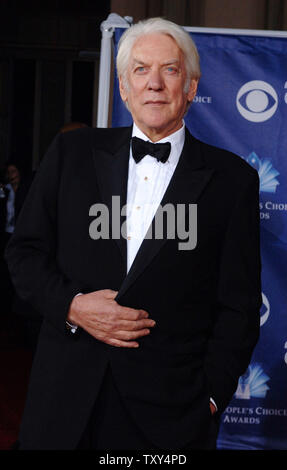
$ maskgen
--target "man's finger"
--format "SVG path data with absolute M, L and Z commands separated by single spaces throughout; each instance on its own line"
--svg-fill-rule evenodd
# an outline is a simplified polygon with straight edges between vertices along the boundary
M 140 309 L 135 309 L 123 306 L 117 305 L 117 307 L 115 310 L 115 312 L 119 318 L 127 320 L 139 320 L 143 318 L 147 318 L 150 314 L 144 310 Z
M 148 329 L 141 329 L 143 330 L 135 331 L 117 331 L 113 332 L 113 338 L 121 340 L 130 341 L 141 337 L 146 336 L 150 333 L 150 330 Z
M 112 346 L 128 348 L 137 348 L 139 347 L 139 343 L 135 342 L 123 341 L 115 339 L 111 339 L 113 340 L 105 341 L 105 342 L 110 345 Z
M 122 331 L 135 331 L 153 327 L 155 325 L 155 321 L 151 319 L 143 319 L 134 321 L 117 319 L 113 321 L 106 321 L 104 317 L 102 318 L 98 318 L 94 321 L 93 319 L 89 320 L 89 323 L 91 327 L 97 328 L 101 330 L 109 332 L 121 330 Z
M 135 348 L 139 347 L 139 343 L 135 341 L 127 341 L 120 339 L 112 337 L 113 338 L 109 337 L 104 333 L 102 334 L 97 331 L 96 333 L 93 329 L 87 329 L 87 332 L 100 341 L 113 346 L 120 347 L 131 348 Z

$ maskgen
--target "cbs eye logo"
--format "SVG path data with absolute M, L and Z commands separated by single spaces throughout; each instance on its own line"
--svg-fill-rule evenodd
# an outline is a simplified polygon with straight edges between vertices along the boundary
M 273 116 L 278 106 L 278 97 L 276 92 L 273 87 L 264 81 L 255 80 L 247 83 L 242 86 L 237 93 L 236 102 L 237 108 L 241 115 L 246 119 L 253 122 L 262 122 L 267 120 Z

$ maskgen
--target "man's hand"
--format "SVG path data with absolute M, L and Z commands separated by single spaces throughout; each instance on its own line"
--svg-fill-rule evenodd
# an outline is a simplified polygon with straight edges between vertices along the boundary
M 150 328 L 154 326 L 155 322 L 147 317 L 150 315 L 144 310 L 138 310 L 127 307 L 121 306 L 114 300 L 118 292 L 113 290 L 105 289 L 86 294 L 76 296 L 71 303 L 67 318 L 68 321 L 82 328 L 95 338 L 110 345 L 121 347 L 136 348 L 140 344 L 134 340 L 150 333 Z

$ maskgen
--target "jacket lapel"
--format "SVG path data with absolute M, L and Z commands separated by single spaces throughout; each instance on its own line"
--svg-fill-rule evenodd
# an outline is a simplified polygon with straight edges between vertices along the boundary
M 195 204 L 212 176 L 214 170 L 205 167 L 203 158 L 200 147 L 200 142 L 193 138 L 186 129 L 185 144 L 177 166 L 169 185 L 165 193 L 161 202 L 162 207 L 169 203 L 174 205 L 179 204 L 186 204 L 187 210 L 189 204 Z M 120 289 L 116 300 L 118 300 L 136 280 L 141 273 L 146 269 L 156 255 L 166 242 L 167 238 L 157 239 L 151 239 L 145 238 L 142 243 L 134 261 Z
M 108 142 L 105 142 L 105 149 L 99 148 L 99 143 L 94 143 L 93 148 L 93 158 L 96 171 L 96 175 L 100 193 L 103 204 L 108 207 L 109 213 L 109 225 L 110 231 L 109 236 L 115 241 L 118 246 L 124 262 L 127 266 L 127 255 L 126 238 L 122 236 L 121 231 L 122 224 L 125 220 L 125 216 L 121 216 L 121 212 L 126 203 L 127 195 L 128 168 L 129 160 L 131 132 L 132 128 L 118 128 L 114 130 L 114 138 L 111 138 L 111 134 L 107 135 Z

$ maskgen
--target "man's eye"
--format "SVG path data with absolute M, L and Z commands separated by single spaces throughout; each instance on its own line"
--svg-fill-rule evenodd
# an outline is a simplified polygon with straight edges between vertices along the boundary
M 141 67 L 137 67 L 135 71 L 139 73 L 143 73 L 145 71 L 145 67 L 143 66 L 139 66 Z
M 167 67 L 167 71 L 170 73 L 177 73 L 177 68 L 172 66 L 168 66 L 170 67 Z
M 171 74 L 176 74 L 177 71 L 175 67 L 169 66 L 171 67 L 166 67 L 166 69 L 165 69 L 168 74 L 173 75 Z

